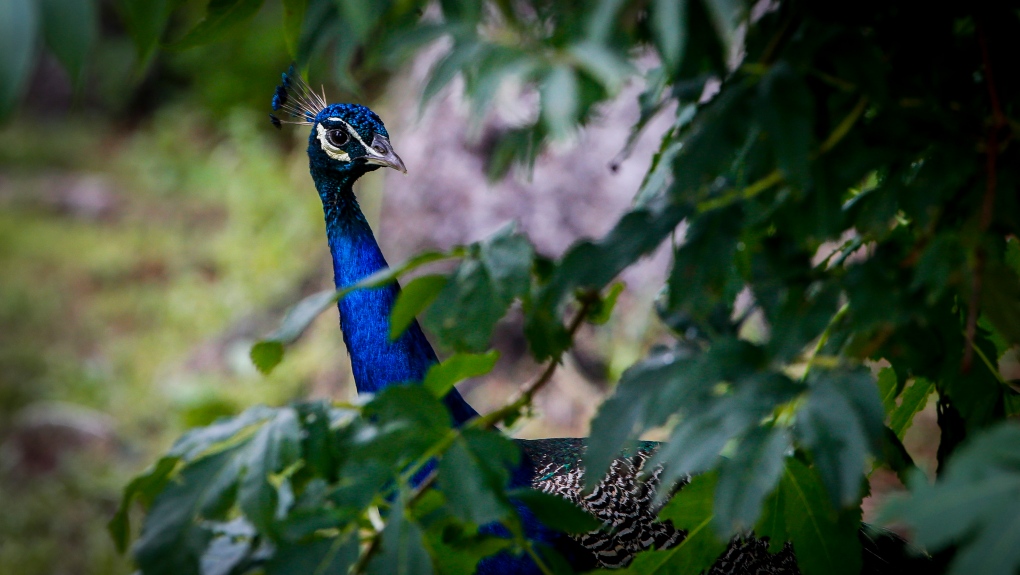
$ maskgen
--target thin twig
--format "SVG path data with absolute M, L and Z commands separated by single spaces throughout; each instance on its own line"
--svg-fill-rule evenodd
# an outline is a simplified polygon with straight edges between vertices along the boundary
M 561 362 L 564 350 L 554 355 L 540 375 L 531 382 L 522 387 L 514 399 L 498 410 L 477 418 L 469 423 L 468 426 L 478 428 L 485 428 L 493 426 L 532 402 L 535 394 L 548 384 L 557 367 Z M 567 333 L 571 341 L 583 322 L 595 301 L 594 297 L 583 297 L 579 307 L 567 327 Z

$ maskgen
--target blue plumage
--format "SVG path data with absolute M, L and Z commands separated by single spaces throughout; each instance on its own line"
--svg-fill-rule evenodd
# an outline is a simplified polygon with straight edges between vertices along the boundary
M 390 385 L 422 380 L 430 366 L 439 361 L 416 320 L 395 342 L 389 339 L 389 317 L 400 287 L 394 283 L 376 289 L 355 291 L 338 303 L 344 340 L 350 356 L 358 393 L 374 393 Z M 353 182 L 362 175 L 382 166 L 364 161 L 366 148 L 352 136 L 342 149 L 352 160 L 348 162 L 336 161 L 324 149 L 315 128 L 309 136 L 310 171 L 324 208 L 327 237 L 334 265 L 334 282 L 338 289 L 351 285 L 386 267 L 387 263 L 359 206 L 353 191 Z M 376 135 L 389 136 L 377 115 L 364 106 L 348 104 L 333 104 L 318 112 L 315 118 L 316 125 L 337 117 L 357 132 L 363 141 L 372 141 Z M 454 389 L 445 399 L 458 425 L 478 414 Z

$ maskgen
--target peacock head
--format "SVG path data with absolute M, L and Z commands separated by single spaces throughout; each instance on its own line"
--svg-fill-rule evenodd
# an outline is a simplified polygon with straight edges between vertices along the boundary
M 357 104 L 327 104 L 324 96 L 314 92 L 292 68 L 282 76 L 282 82 L 277 88 L 272 100 L 273 112 L 283 111 L 297 120 L 280 120 L 275 114 L 270 114 L 271 121 L 278 128 L 285 123 L 311 126 L 307 150 L 313 175 L 327 174 L 357 178 L 364 173 L 383 167 L 391 167 L 406 174 L 406 169 L 401 159 L 393 150 L 385 127 L 378 115 L 365 106 Z

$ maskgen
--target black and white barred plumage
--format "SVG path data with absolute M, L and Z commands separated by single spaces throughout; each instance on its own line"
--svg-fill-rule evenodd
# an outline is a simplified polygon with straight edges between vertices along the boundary
M 687 533 L 674 528 L 670 523 L 656 520 L 662 505 L 655 504 L 661 470 L 654 470 L 642 481 L 642 470 L 658 446 L 656 442 L 640 442 L 613 462 L 604 479 L 589 493 L 584 493 L 584 471 L 582 458 L 586 445 L 583 439 L 558 438 L 545 440 L 517 440 L 534 467 L 532 488 L 565 498 L 603 522 L 604 529 L 574 536 L 574 540 L 593 555 L 595 565 L 602 568 L 618 568 L 628 566 L 638 552 L 648 549 L 668 549 L 682 543 Z M 788 542 L 779 553 L 769 553 L 769 541 L 749 535 L 733 537 L 725 551 L 712 566 L 706 575 L 799 575 L 795 554 Z M 929 572 L 925 558 L 910 557 L 902 540 L 890 534 L 869 535 L 862 531 L 863 561 L 862 574 L 885 575 Z M 670 488 L 681 496 L 686 479 Z

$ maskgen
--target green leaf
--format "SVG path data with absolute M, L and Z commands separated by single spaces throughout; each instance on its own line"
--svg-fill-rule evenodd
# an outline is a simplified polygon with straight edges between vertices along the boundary
M 449 252 L 424 252 L 416 255 L 395 267 L 384 269 L 348 287 L 338 290 L 326 290 L 306 297 L 289 310 L 280 326 L 264 340 L 256 343 L 250 353 L 252 361 L 261 372 L 268 374 L 282 359 L 284 347 L 297 341 L 317 317 L 353 291 L 378 287 L 392 282 L 402 275 L 421 266 L 451 257 L 459 257 L 465 251 L 461 248 L 455 248 Z
M 572 67 L 565 65 L 559 65 L 552 68 L 546 75 L 540 84 L 541 106 L 543 121 L 552 137 L 559 139 L 565 138 L 573 133 L 578 120 L 579 102 L 578 83 L 575 71 Z
M 922 472 L 916 470 L 909 483 L 910 495 L 891 500 L 882 511 L 880 520 L 906 522 L 916 535 L 917 541 L 933 552 L 952 546 L 959 546 L 947 570 L 952 575 L 979 573 L 991 575 L 1006 575 L 1015 573 L 1020 566 L 1020 551 L 1015 544 L 1020 527 L 1020 462 L 1016 447 L 1020 441 L 1020 427 L 1012 422 L 1005 422 L 972 438 L 956 452 L 935 484 L 931 485 Z
M 740 442 L 734 455 L 723 463 L 720 470 L 715 503 L 715 523 L 721 534 L 740 534 L 750 530 L 759 518 L 765 498 L 775 487 L 783 472 L 786 452 L 791 449 L 791 441 L 787 429 L 776 426 L 754 428 Z
M 688 0 L 654 0 L 651 7 L 649 22 L 656 46 L 663 61 L 673 70 L 677 69 L 682 61 L 687 41 L 687 19 L 686 14 Z
M 890 415 L 890 427 L 897 437 L 902 441 L 912 422 L 914 416 L 923 409 L 927 403 L 929 397 L 935 390 L 934 383 L 924 378 L 918 377 L 903 391 L 900 405 L 894 409 Z
M 672 431 L 669 440 L 657 451 L 650 464 L 666 466 L 660 478 L 663 484 L 671 484 L 688 474 L 704 471 L 717 465 L 723 449 L 734 439 L 742 437 L 756 427 L 778 407 L 794 399 L 803 389 L 802 385 L 779 373 L 751 373 L 740 377 L 724 372 L 707 381 L 733 381 L 723 393 L 702 394 L 697 401 L 688 401 L 679 421 Z M 706 357 L 706 374 L 714 365 L 733 366 L 750 358 L 742 359 L 738 348 L 732 351 Z M 762 462 L 765 472 L 770 468 Z M 754 456 L 754 449 L 747 456 Z M 710 390 L 716 387 L 710 383 Z
M 209 528 L 213 535 L 212 539 L 201 557 L 202 575 L 229 575 L 250 557 L 253 538 L 256 534 L 255 529 L 246 521 L 242 518 L 237 518 L 227 522 L 208 522 Z
M 265 566 L 266 575 L 300 575 L 346 573 L 358 558 L 359 548 L 357 537 L 352 535 L 325 538 L 315 538 L 310 541 L 279 546 Z
M 756 536 L 768 538 L 769 542 L 769 552 L 775 554 L 781 552 L 790 539 L 787 527 L 787 513 L 786 490 L 781 482 L 779 488 L 775 489 L 764 501 L 762 513 L 754 530 Z
M 299 44 L 309 0 L 282 0 L 283 8 L 283 24 L 284 36 L 290 56 L 296 59 L 298 56 Z
M 887 414 L 892 414 L 896 407 L 896 399 L 902 389 L 899 385 L 897 375 L 894 369 L 890 367 L 885 367 L 880 370 L 877 377 L 877 385 L 884 409 Z
M 368 563 L 367 571 L 368 575 L 430 575 L 434 573 L 432 561 L 425 547 L 424 534 L 420 528 L 404 511 L 405 502 L 400 499 L 387 518 L 387 522 L 382 534 L 380 548 L 374 557 Z
M 600 0 L 587 10 L 586 36 L 591 40 L 596 42 L 603 43 L 612 31 L 617 21 L 617 15 L 625 3 L 624 0 Z
M 864 478 L 863 474 L 866 456 L 880 454 L 884 429 L 884 412 L 875 386 L 868 371 L 861 368 L 852 371 L 842 370 L 824 372 L 817 370 L 811 372 L 810 390 L 805 405 L 798 413 L 795 430 L 800 440 L 811 450 L 819 473 L 828 489 L 833 505 L 837 507 L 849 505 L 860 499 Z
M 418 315 L 432 303 L 447 283 L 447 277 L 440 275 L 426 275 L 416 278 L 403 287 L 392 309 L 390 321 L 390 340 L 396 340 L 408 328 Z
M 37 16 L 35 0 L 1 0 L 0 5 L 0 119 L 5 118 L 18 102 L 28 77 L 36 50 Z
M 593 305 L 588 315 L 587 320 L 591 323 L 597 325 L 602 325 L 608 322 L 617 302 L 619 295 L 626 289 L 626 284 L 622 282 L 616 282 L 609 288 L 608 292 Z
M 861 560 L 861 548 L 857 536 L 860 508 L 841 513 L 834 511 L 830 505 L 823 486 L 817 475 L 809 468 L 795 458 L 788 458 L 786 468 L 780 483 L 781 499 L 785 506 L 782 516 L 786 519 L 785 534 L 796 550 L 798 566 L 804 575 L 855 575 L 860 572 Z M 765 536 L 782 541 L 775 532 L 758 532 L 758 536 Z
M 503 519 L 512 512 L 512 508 L 503 491 L 509 479 L 509 468 L 519 460 L 519 452 L 513 442 L 498 432 L 485 432 L 477 430 L 463 430 L 462 437 L 457 439 L 439 462 L 438 486 L 447 496 L 447 506 L 454 515 L 465 521 L 479 526 Z
M 430 70 L 428 81 L 423 89 L 419 103 L 421 109 L 461 72 L 480 57 L 484 55 L 482 46 L 475 41 L 459 43 Z
M 611 96 L 617 94 L 628 78 L 634 74 L 636 70 L 623 55 L 616 53 L 604 45 L 589 41 L 585 41 L 571 46 L 568 50 L 580 70 L 584 71 L 600 83 Z
M 155 499 L 145 519 L 140 536 L 133 548 L 134 558 L 141 571 L 147 575 L 198 575 L 200 571 L 199 561 L 213 534 L 199 523 L 204 505 L 219 498 L 215 494 L 227 484 L 224 471 L 236 470 L 236 455 L 246 446 L 242 444 L 231 449 L 206 457 L 183 469 L 174 482 L 170 483 Z
M 514 224 L 509 224 L 498 231 L 490 238 L 479 244 L 479 258 L 494 283 L 494 290 L 504 302 L 508 303 L 526 293 L 530 285 L 530 277 L 534 251 L 526 236 L 517 233 Z
M 218 448 L 221 449 L 230 445 L 232 439 L 243 431 L 251 427 L 275 416 L 277 410 L 264 406 L 255 406 L 235 417 L 222 418 L 207 426 L 190 430 L 175 442 L 168 453 L 168 457 L 178 457 L 187 463 Z
M 375 28 L 389 6 L 390 2 L 386 0 L 381 0 L 374 2 L 364 2 L 357 0 L 336 0 L 341 16 L 349 26 L 358 42 L 363 42 L 368 40 L 370 34 Z
M 813 130 L 814 100 L 804 81 L 787 62 L 781 61 L 771 67 L 759 84 L 759 99 L 758 110 L 761 123 L 769 135 L 769 140 L 776 155 L 778 165 L 788 180 L 805 190 L 810 184 L 810 157 Z
M 81 83 L 83 70 L 97 34 L 97 22 L 93 0 L 42 0 L 40 6 L 43 34 L 47 45 L 66 69 L 74 84 Z
M 998 332 L 1010 343 L 1015 345 L 1020 344 L 1020 274 L 1016 273 L 1006 265 L 996 262 L 990 262 L 982 279 L 981 308 Z
M 687 536 L 676 546 L 667 550 L 645 552 L 638 555 L 631 565 L 631 572 L 643 574 L 680 574 L 707 572 L 727 547 L 727 542 L 718 538 L 711 527 L 714 515 L 713 500 L 716 491 L 717 475 L 713 473 L 706 473 L 694 477 L 663 507 L 658 516 L 660 520 L 668 520 L 678 529 L 687 531 Z
M 513 300 L 526 294 L 530 285 L 530 275 L 533 253 L 530 242 L 508 225 L 490 238 L 471 247 L 471 254 L 461 262 L 424 316 L 424 322 L 442 346 L 459 351 L 480 352 L 487 348 L 493 330 L 499 319 L 503 317 Z
M 525 331 L 536 359 L 544 360 L 562 351 L 569 342 L 560 320 L 560 307 L 566 298 L 579 289 L 584 290 L 601 291 L 623 270 L 639 258 L 654 251 L 689 212 L 687 208 L 661 198 L 625 214 L 605 236 L 597 241 L 583 240 L 570 247 L 527 313 Z
M 572 534 L 581 534 L 595 531 L 603 527 L 602 523 L 592 515 L 562 497 L 531 489 L 516 489 L 507 493 L 509 497 L 524 504 L 546 526 L 556 530 Z
M 489 373 L 495 365 L 499 357 L 499 351 L 493 350 L 483 354 L 455 354 L 441 363 L 432 365 L 429 369 L 423 382 L 424 387 L 430 391 L 437 398 L 445 397 L 456 383 L 472 377 L 477 377 Z
M 710 18 L 722 43 L 727 54 L 733 49 L 733 45 L 737 40 L 737 30 L 740 25 L 743 12 L 741 0 L 703 0 Z
M 159 42 L 168 22 L 173 3 L 169 0 L 120 0 L 119 4 L 128 30 L 134 42 L 139 59 L 143 65 L 148 61 Z
M 624 372 L 613 394 L 602 403 L 591 424 L 590 441 L 584 455 L 585 479 L 586 487 L 591 488 L 595 486 L 628 441 L 635 439 L 646 429 L 664 424 L 674 408 L 679 406 L 688 397 L 673 391 L 688 389 L 698 393 L 693 387 L 702 381 L 706 391 L 714 382 L 702 377 L 694 360 L 687 355 L 675 353 L 662 353 L 650 357 L 636 364 Z
M 263 533 L 271 533 L 273 521 L 277 513 L 277 507 L 279 500 L 276 487 L 271 483 L 271 476 L 281 471 L 295 462 L 300 456 L 301 430 L 295 410 L 291 407 L 278 410 L 274 418 L 262 426 L 251 440 L 245 458 L 245 471 L 239 487 L 238 496 L 238 503 L 248 520 Z
M 167 46 L 173 49 L 184 49 L 210 43 L 218 39 L 231 29 L 253 17 L 262 6 L 264 0 L 210 0 L 204 19 L 180 38 Z
M 339 298 L 337 290 L 324 290 L 306 297 L 288 311 L 280 327 L 272 333 L 269 339 L 288 344 L 297 340 L 300 336 L 319 315 L 336 303 Z
M 166 456 L 161 458 L 147 471 L 131 480 L 124 489 L 121 502 L 115 514 L 108 524 L 108 529 L 119 552 L 123 553 L 126 549 L 130 536 L 130 517 L 131 505 L 137 497 L 151 502 L 155 497 L 166 485 L 180 461 L 180 457 L 174 456 Z
M 272 340 L 256 342 L 250 350 L 250 358 L 252 362 L 261 373 L 268 376 L 276 366 L 282 361 L 284 354 L 284 347 L 281 342 Z

